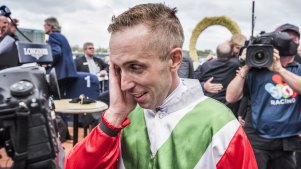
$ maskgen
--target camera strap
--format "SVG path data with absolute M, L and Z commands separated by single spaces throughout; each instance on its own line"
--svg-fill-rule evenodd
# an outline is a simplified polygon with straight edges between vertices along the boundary
M 29 123 L 29 119 L 30 111 L 25 104 L 20 104 L 19 108 L 16 112 L 16 130 L 15 141 L 16 139 L 15 145 L 14 162 L 13 169 L 17 169 L 26 168 L 27 150 L 28 142 L 28 138 L 29 132 L 28 134 Z

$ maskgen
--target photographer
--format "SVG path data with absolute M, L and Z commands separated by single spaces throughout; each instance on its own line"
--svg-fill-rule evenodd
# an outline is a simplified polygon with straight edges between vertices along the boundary
M 248 137 L 253 147 L 259 169 L 266 169 L 267 167 L 275 169 L 294 169 L 296 166 L 293 154 L 298 146 L 298 139 L 297 135 L 301 132 L 300 124 L 301 120 L 300 116 L 301 104 L 301 76 L 301 67 L 299 63 L 294 62 L 294 54 L 288 55 L 279 55 L 280 51 L 274 48 L 272 56 L 272 64 L 266 68 L 252 68 L 248 65 L 242 66 L 237 72 L 236 76 L 228 86 L 226 94 L 226 100 L 231 103 L 237 102 L 245 95 L 249 100 L 251 107 L 251 111 L 247 114 L 244 127 Z M 283 54 L 288 52 L 282 50 L 295 49 L 295 54 L 297 50 L 296 48 L 300 37 L 299 28 L 290 24 L 286 24 L 277 28 L 275 32 L 284 32 L 289 29 L 288 35 L 291 39 L 290 46 L 281 49 Z M 241 56 L 244 61 L 249 55 L 246 56 L 246 49 Z M 280 44 L 281 38 L 273 44 Z M 273 36 L 272 39 L 278 39 Z

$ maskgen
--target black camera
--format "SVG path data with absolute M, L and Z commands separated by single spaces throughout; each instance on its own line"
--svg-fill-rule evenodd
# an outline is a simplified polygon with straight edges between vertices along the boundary
M 9 8 L 4 5 L 3 4 L 0 8 L 0 15 L 2 15 L 8 17 L 11 15 L 11 10 L 10 12 Z
M 50 97 L 53 93 L 58 96 L 56 77 L 54 71 L 47 75 L 45 69 L 35 64 L 26 64 L 21 66 L 9 68 L 0 71 L 0 143 L 0 148 L 5 147 L 7 154 L 14 160 L 13 168 L 23 169 L 24 168 L 29 169 L 58 168 L 55 159 L 58 153 L 58 139 L 56 124 L 53 116 L 51 116 L 51 110 L 49 105 Z
M 281 57 L 288 56 L 293 56 L 297 54 L 297 52 L 298 44 L 292 41 L 292 40 L 288 33 L 284 32 L 276 31 L 275 32 L 267 33 L 262 32 L 259 36 L 252 39 L 248 42 L 247 49 L 246 64 L 252 67 L 260 68 L 272 66 L 271 65 L 273 62 L 273 50 L 274 48 L 278 50 Z

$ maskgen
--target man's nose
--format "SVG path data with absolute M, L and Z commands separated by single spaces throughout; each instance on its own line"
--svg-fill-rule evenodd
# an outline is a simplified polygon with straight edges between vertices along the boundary
M 134 82 L 130 76 L 126 73 L 123 73 L 122 71 L 121 76 L 121 90 L 124 91 L 130 90 L 130 89 L 134 87 Z

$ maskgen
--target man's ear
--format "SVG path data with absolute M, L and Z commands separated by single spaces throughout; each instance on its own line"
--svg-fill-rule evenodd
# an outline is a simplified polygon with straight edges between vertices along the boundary
M 180 48 L 175 48 L 171 50 L 170 55 L 170 62 L 171 66 L 169 67 L 173 70 L 176 70 L 176 72 L 179 68 L 182 62 L 182 49 Z

